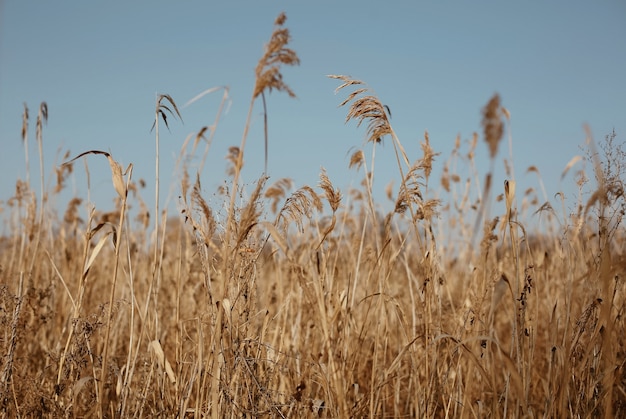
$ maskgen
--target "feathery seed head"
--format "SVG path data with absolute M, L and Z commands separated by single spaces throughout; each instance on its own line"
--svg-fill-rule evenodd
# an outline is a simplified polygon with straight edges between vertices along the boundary
M 502 138 L 504 129 L 502 119 L 503 112 L 500 103 L 500 98 L 498 94 L 495 94 L 490 100 L 483 110 L 483 118 L 482 123 L 484 130 L 484 137 L 489 147 L 491 159 L 495 157 L 497 153 L 499 143 Z
M 276 28 L 272 34 L 270 41 L 266 46 L 264 54 L 259 61 L 255 70 L 256 76 L 256 81 L 253 96 L 256 99 L 261 93 L 267 89 L 271 90 L 274 89 L 287 92 L 290 97 L 295 97 L 295 93 L 291 89 L 283 80 L 283 77 L 280 71 L 280 64 L 291 65 L 299 65 L 300 61 L 295 51 L 286 47 L 291 38 L 289 30 L 283 27 L 286 20 L 286 15 L 282 12 L 275 21 Z
M 352 101 L 351 105 L 345 120 L 346 123 L 353 119 L 357 121 L 357 126 L 360 126 L 363 122 L 367 122 L 367 127 L 366 136 L 368 142 L 380 143 L 385 135 L 390 135 L 393 133 L 385 107 L 376 96 L 370 95 L 360 96 L 370 90 L 367 88 L 360 88 L 349 94 L 350 95 L 338 106 L 342 107 Z M 343 81 L 341 85 L 335 89 L 335 93 L 346 87 L 354 85 L 363 85 L 364 83 L 359 80 L 355 80 L 348 76 L 340 75 L 328 75 L 329 78 L 337 79 Z

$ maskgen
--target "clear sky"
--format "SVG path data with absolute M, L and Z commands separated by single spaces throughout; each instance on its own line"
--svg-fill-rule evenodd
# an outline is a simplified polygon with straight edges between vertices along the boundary
M 392 111 L 392 124 L 412 160 L 420 157 L 419 143 L 428 130 L 433 148 L 441 153 L 433 168 L 438 174 L 458 135 L 465 141 L 480 131 L 481 109 L 495 92 L 501 95 L 502 103 L 511 113 L 514 162 L 519 189 L 538 186 L 536 175 L 524 173 L 531 164 L 540 169 L 549 197 L 561 190 L 574 194 L 572 175 L 560 182 L 560 174 L 585 140 L 583 125 L 587 123 L 598 140 L 615 129 L 621 142 L 626 131 L 626 3 L 619 1 L 504 2 L 500 1 L 376 1 L 223 1 L 41 2 L 0 0 L 0 168 L 0 200 L 6 201 L 14 192 L 16 178 L 25 178 L 24 151 L 20 137 L 23 102 L 30 106 L 31 179 L 39 176 L 34 136 L 36 111 L 41 101 L 49 103 L 49 121 L 44 130 L 45 168 L 51 183 L 53 163 L 61 158 L 59 150 L 75 155 L 90 149 L 106 150 L 125 165 L 134 163 L 133 178 L 148 181 L 143 196 L 151 206 L 154 199 L 154 133 L 150 133 L 157 93 L 169 93 L 180 106 L 209 87 L 228 85 L 232 104 L 220 122 L 201 181 L 209 198 L 225 178 L 227 148 L 240 143 L 254 82 L 254 69 L 273 28 L 274 18 L 284 10 L 301 66 L 284 69 L 284 79 L 297 95 L 296 100 L 275 92 L 268 96 L 270 149 L 269 166 L 270 183 L 283 177 L 293 178 L 296 186 L 317 184 L 320 167 L 325 167 L 332 182 L 343 189 L 359 183 L 363 175 L 347 168 L 353 148 L 363 146 L 365 131 L 343 121 L 347 110 L 336 108 L 347 93 L 333 94 L 338 83 L 325 75 L 346 74 L 365 81 Z M 182 110 L 184 124 L 170 118 L 171 133 L 161 128 L 162 196 L 179 183 L 172 174 L 175 158 L 186 136 L 213 122 L 221 93 L 210 95 Z M 263 121 L 261 103 L 256 104 L 246 153 L 245 182 L 253 182 L 263 171 Z M 110 208 L 114 194 L 105 158 L 90 156 L 92 200 L 98 208 Z M 386 184 L 392 178 L 399 182 L 390 140 L 377 151 L 375 188 L 382 203 Z M 481 173 L 487 173 L 487 148 L 480 138 L 478 163 Z M 69 186 L 84 196 L 85 181 L 77 175 Z M 501 144 L 499 159 L 508 156 L 508 145 Z M 501 162 L 496 187 L 502 185 Z M 77 164 L 75 173 L 83 175 L 82 164 Z M 439 190 L 438 175 L 431 186 Z M 175 210 L 176 190 L 170 202 Z

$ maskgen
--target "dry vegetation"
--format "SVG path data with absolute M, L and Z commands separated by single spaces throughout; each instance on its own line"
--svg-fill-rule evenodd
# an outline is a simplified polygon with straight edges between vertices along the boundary
M 412 162 L 390 124 L 389 112 L 362 82 L 343 76 L 337 78 L 349 119 L 366 126 L 367 142 L 353 154 L 349 165 L 363 175 L 362 189 L 340 192 L 322 170 L 319 184 L 294 190 L 290 178 L 269 183 L 265 176 L 244 188 L 241 178 L 248 123 L 239 147 L 231 147 L 221 206 L 207 202 L 200 182 L 202 170 L 181 164 L 181 213 L 173 218 L 156 206 L 152 215 L 140 194 L 143 184 L 132 179 L 132 166 L 123 169 L 109 153 L 90 150 L 56 168 L 57 186 L 52 190 L 32 191 L 29 179 L 17 181 L 15 195 L 2 204 L 10 233 L 0 241 L 1 411 L 7 417 L 605 417 L 626 415 L 624 292 L 624 238 L 623 151 L 611 133 L 597 151 L 590 140 L 584 160 L 594 173 L 590 181 L 582 169 L 575 175 L 581 192 L 579 202 L 570 203 L 560 194 L 562 211 L 538 200 L 534 189 L 518 195 L 511 172 L 506 182 L 491 178 L 509 115 L 495 95 L 483 109 L 484 136 L 492 163 L 490 172 L 479 174 L 473 166 L 479 135 L 464 144 L 459 139 L 436 189 L 430 184 L 434 153 L 426 134 L 421 156 Z M 62 217 L 46 205 L 75 172 L 88 170 L 88 161 L 107 157 L 118 196 L 116 211 L 103 214 L 79 196 L 70 201 Z M 289 34 L 282 14 L 258 65 L 249 114 L 260 97 L 266 114 L 265 93 L 273 89 L 294 94 L 283 80 L 280 66 L 298 64 L 297 54 L 288 48 Z M 386 214 L 373 199 L 375 149 L 381 141 L 391 141 L 397 161 L 399 190 L 386 189 L 396 206 Z M 203 163 L 220 118 L 188 138 L 179 154 L 183 163 L 204 144 Z M 156 147 L 160 121 L 181 116 L 171 96 L 158 97 L 155 115 Z M 36 119 L 36 138 L 41 159 L 42 132 L 48 108 L 43 104 Z M 493 200 L 503 200 L 506 210 L 497 217 L 490 215 Z M 25 107 L 23 136 L 28 167 L 28 111 Z M 565 172 L 582 165 L 574 158 Z M 159 169 L 157 153 L 156 172 L 157 196 Z

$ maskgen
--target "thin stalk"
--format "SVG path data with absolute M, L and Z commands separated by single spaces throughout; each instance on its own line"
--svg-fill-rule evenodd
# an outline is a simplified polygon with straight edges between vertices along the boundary
M 157 96 L 155 118 L 155 151 L 155 210 L 154 217 L 155 221 L 154 244 L 154 260 L 153 269 L 157 270 L 158 250 L 159 224 L 159 171 L 159 123 L 160 101 Z M 156 272 L 153 270 L 153 277 Z
M 28 137 L 28 129 L 29 111 L 25 102 L 24 105 L 23 119 L 22 130 L 22 140 L 24 144 L 25 160 L 25 169 L 26 183 L 30 190 L 30 173 L 29 160 Z
M 199 167 L 198 172 L 201 173 L 205 164 L 208 153 L 214 137 L 220 119 L 223 111 L 225 102 L 228 98 L 228 87 L 224 87 L 224 93 L 221 101 L 213 124 L 211 128 L 211 132 L 207 140 L 207 144 Z
M 26 191 L 30 192 L 31 189 L 30 184 L 29 150 L 28 143 L 28 129 L 29 111 L 27 106 L 24 102 L 23 122 L 22 127 L 22 140 L 24 144 L 26 175 Z M 26 228 L 21 224 L 21 233 L 19 251 L 18 259 L 19 261 L 19 272 L 23 274 L 25 267 L 25 260 L 24 253 L 26 246 Z M 20 214 L 22 210 L 23 197 L 21 196 L 18 201 L 18 207 Z
M 35 263 L 38 259 L 37 257 L 41 239 L 41 234 L 43 227 L 44 219 L 45 201 L 46 201 L 44 193 L 44 172 L 43 149 L 43 140 L 42 138 L 43 124 L 47 119 L 48 112 L 47 109 L 47 105 L 44 101 L 40 106 L 37 119 L 36 136 L 38 147 L 40 171 L 40 204 L 39 215 L 37 225 L 37 231 L 35 239 L 35 244 L 28 275 L 32 277 L 32 275 Z
M 85 293 L 86 283 L 87 277 L 89 270 L 85 268 L 88 262 L 88 257 L 92 235 L 91 225 L 92 225 L 95 208 L 92 208 L 89 212 L 89 216 L 87 224 L 87 230 L 85 238 L 82 263 L 83 271 L 81 272 L 81 276 L 76 303 L 73 308 L 73 312 L 70 319 L 77 319 L 79 318 Z M 68 335 L 64 349 L 60 357 L 56 383 L 57 387 L 60 386 L 63 369 L 75 328 L 70 324 Z M 99 391 L 96 391 L 97 402 L 99 403 Z M 55 393 L 55 401 L 58 400 L 59 395 Z
M 133 268 L 130 251 L 131 246 L 128 235 L 126 235 L 126 254 L 128 266 L 129 284 L 131 299 L 129 326 L 130 334 L 129 332 L 128 353 L 126 364 L 126 369 L 124 379 L 124 389 L 130 389 L 130 385 L 132 381 L 134 370 L 131 366 L 132 354 L 134 343 L 135 317 L 136 303 L 137 303 L 134 291 L 134 277 Z M 124 391 L 124 393 L 121 397 L 121 403 L 119 411 L 122 418 L 124 417 L 126 408 L 128 401 L 128 391 Z M 127 218 L 126 224 L 127 231 L 130 231 L 130 227 Z
M 251 117 L 254 105 L 255 98 L 253 97 L 251 100 L 248 112 L 237 159 L 235 166 L 235 171 L 229 205 L 225 235 L 224 248 L 222 253 L 223 257 L 223 268 L 222 273 L 224 276 L 224 281 L 228 281 L 229 275 L 229 266 L 230 260 L 228 256 L 231 254 L 229 247 L 231 238 L 232 227 L 235 222 L 234 218 L 235 216 L 235 200 L 238 193 L 238 185 L 241 171 L 243 164 L 243 156 L 248 134 L 251 121 Z M 223 297 L 226 297 L 228 288 L 225 285 Z
M 378 231 L 376 224 L 378 221 L 375 210 L 374 206 L 373 197 L 373 188 L 375 167 L 376 147 L 376 143 L 374 142 L 372 147 L 371 168 L 370 172 L 368 172 L 366 169 L 365 174 L 367 189 L 368 203 L 369 209 L 371 213 L 372 219 L 372 226 L 374 231 Z M 379 234 L 375 234 L 375 239 L 376 251 L 378 255 L 380 252 L 380 239 Z M 371 173 L 371 179 L 369 174 Z
M 128 171 L 127 183 L 125 188 L 125 192 L 122 199 L 122 203 L 120 211 L 120 218 L 115 243 L 115 257 L 113 275 L 108 310 L 106 331 L 105 335 L 101 374 L 99 383 L 101 400 L 100 403 L 100 417 L 103 418 L 105 414 L 104 397 L 104 390 L 106 383 L 108 362 L 109 342 L 111 328 L 113 305 L 119 266 L 119 257 L 125 217 L 125 213 L 127 201 L 129 183 L 132 175 L 132 165 L 130 165 Z
M 223 312 L 224 310 L 221 306 L 219 300 L 216 304 L 217 316 L 213 342 L 213 362 L 211 372 L 212 379 L 211 392 L 211 418 L 216 419 L 221 418 L 220 413 L 219 405 L 220 391 L 219 385 L 220 377 L 220 368 L 224 361 L 223 354 L 221 350 L 221 342 L 222 338 L 221 334 L 222 330 Z
M 410 164 L 406 155 L 406 153 L 400 141 L 392 127 L 390 125 L 392 141 L 399 171 L 402 184 L 402 186 L 406 191 L 406 181 L 404 171 L 402 168 L 402 162 L 400 156 L 401 153 L 402 159 L 407 166 L 410 167 Z M 424 249 L 422 240 L 416 223 L 410 223 L 415 233 L 415 236 L 418 241 L 418 245 L 423 252 Z M 413 203 L 410 201 L 409 209 L 412 221 L 415 219 L 415 211 L 413 207 Z

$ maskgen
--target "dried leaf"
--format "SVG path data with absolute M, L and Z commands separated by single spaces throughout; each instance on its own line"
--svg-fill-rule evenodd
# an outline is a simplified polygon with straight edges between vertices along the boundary
M 171 383 L 176 383 L 176 379 L 172 368 L 169 362 L 165 357 L 165 355 L 161 345 L 158 340 L 154 340 L 149 343 L 148 347 L 150 351 L 154 354 L 160 367 L 164 369 Z
M 561 176 L 561 180 L 563 179 L 571 168 L 573 166 L 579 161 L 582 159 L 582 156 L 578 155 L 572 158 L 566 166 Z

